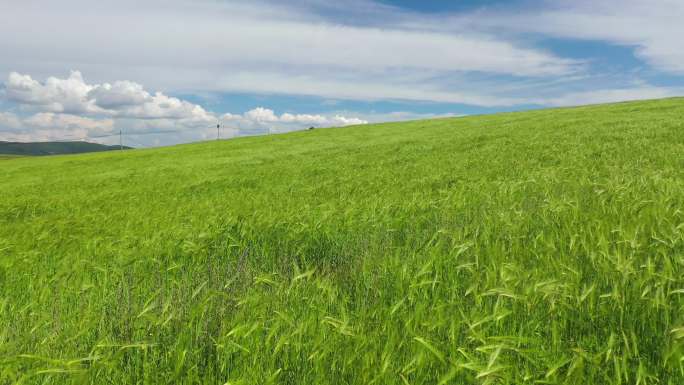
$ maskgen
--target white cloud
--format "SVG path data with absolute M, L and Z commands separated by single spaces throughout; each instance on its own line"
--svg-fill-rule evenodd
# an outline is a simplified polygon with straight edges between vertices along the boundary
M 152 0 L 142 3 L 131 0 L 107 0 L 94 3 L 83 0 L 48 2 L 29 0 L 5 3 L 0 14 L 0 75 L 16 69 L 44 76 L 78 67 L 103 84 L 88 92 L 87 100 L 95 100 L 95 105 L 82 102 L 84 89 L 46 105 L 53 112 L 75 113 L 81 111 L 122 110 L 129 105 L 128 114 L 149 119 L 172 117 L 189 113 L 189 107 L 159 108 L 153 94 L 141 89 L 139 83 L 161 89 L 192 93 L 205 91 L 308 95 L 336 99 L 433 101 L 491 107 L 516 106 L 548 93 L 552 83 L 565 80 L 574 85 L 571 90 L 625 87 L 606 74 L 602 84 L 585 76 L 591 61 L 574 61 L 536 46 L 538 36 L 601 40 L 633 48 L 638 56 L 659 69 L 684 74 L 684 55 L 678 36 L 684 34 L 684 2 L 677 0 L 617 0 L 579 1 L 541 0 L 532 7 L 499 5 L 463 15 L 428 15 L 409 12 L 368 0 L 339 4 L 315 0 L 283 2 L 269 1 Z M 103 83 L 112 78 L 138 80 L 126 83 Z M 519 79 L 529 79 L 528 86 L 519 88 Z M 33 103 L 47 103 L 41 98 Z M 147 100 L 147 107 L 138 107 Z
M 173 119 L 204 122 L 214 120 L 213 116 L 207 112 L 200 106 L 157 92 L 153 95 L 143 89 L 142 85 L 129 81 L 118 81 L 111 84 L 87 84 L 79 71 L 72 71 L 69 77 L 65 79 L 50 76 L 43 84 L 28 75 L 24 75 L 14 72 L 10 73 L 5 89 L 5 97 L 10 101 L 24 105 L 33 106 L 36 110 L 63 113 L 78 113 L 90 115 L 103 115 L 121 118 L 158 119 Z
M 329 121 L 329 123 L 322 123 L 323 125 L 336 126 L 340 126 L 357 125 L 366 124 L 369 122 L 364 120 L 356 118 L 349 118 L 338 115 L 334 115 Z
M 43 83 L 36 81 L 28 75 L 24 75 L 14 72 L 10 72 L 5 88 L 5 98 L 18 103 L 37 106 L 37 108 L 53 112 L 80 113 L 101 112 L 87 96 L 93 87 L 85 83 L 80 72 L 72 71 L 69 77 L 64 79 L 50 77 Z
M 50 112 L 42 112 L 23 118 L 13 113 L 7 112 L 0 112 L 0 140 L 17 141 L 73 140 L 82 140 L 111 132 L 116 122 L 111 119 L 94 119 L 76 115 Z
M 333 116 L 326 116 L 318 114 L 300 114 L 284 113 L 280 116 L 276 115 L 273 110 L 261 107 L 248 111 L 242 115 L 226 114 L 221 117 L 221 120 L 230 127 L 237 127 L 248 132 L 255 130 L 261 130 L 265 129 L 271 132 L 283 132 L 290 131 L 297 128 L 302 128 L 311 126 L 320 127 L 337 127 L 367 124 L 369 121 L 353 117 L 346 117 L 338 114 Z
M 317 124 L 324 124 L 326 118 L 320 115 L 315 115 L 301 114 L 295 115 L 288 113 L 284 113 L 280 118 L 281 121 L 285 123 L 292 123 Z
M 138 118 L 145 119 L 157 119 L 161 118 L 172 119 L 185 119 L 191 121 L 197 121 L 208 122 L 214 120 L 213 116 L 205 111 L 201 106 L 173 97 L 166 96 L 162 93 L 158 92 L 139 105 L 128 106 L 118 112 L 117 116 Z
M 410 76 L 387 74 L 370 79 L 350 75 L 345 79 L 339 80 L 324 73 L 310 73 L 298 75 L 292 75 L 273 72 L 246 71 L 219 75 L 211 86 L 214 91 L 227 90 L 234 92 L 247 92 L 303 95 L 345 99 L 376 100 L 396 100 L 429 101 L 466 104 L 480 106 L 510 106 L 526 103 L 526 98 L 518 96 L 496 95 L 496 89 L 479 87 L 476 82 L 463 81 L 462 89 L 451 90 L 434 84 L 424 76 Z
M 92 134 L 101 134 L 110 132 L 113 127 L 113 120 L 109 119 L 98 120 L 80 116 L 68 114 L 61 114 L 49 112 L 38 113 L 24 120 L 24 124 L 30 128 L 49 129 L 74 130 L 85 130 Z
M 0 72 L 18 68 L 43 75 L 78 67 L 101 82 L 113 78 L 134 79 L 156 88 L 193 91 L 239 91 L 323 96 L 329 98 L 362 99 L 368 98 L 446 101 L 490 106 L 507 97 L 499 95 L 493 90 L 444 84 L 444 78 L 457 73 L 470 73 L 541 78 L 569 75 L 582 70 L 581 64 L 495 32 L 441 31 L 411 26 L 409 22 L 413 17 L 369 1 L 355 1 L 353 6 L 336 6 L 317 1 L 271 2 L 208 1 L 171 0 L 164 2 L 153 0 L 142 3 L 130 0 L 90 2 L 83 0 L 66 0 L 58 3 L 43 2 L 36 8 L 36 0 L 4 3 L 0 19 L 0 49 L 5 59 L 0 64 Z M 145 97 L 131 90 L 125 87 L 112 101 L 99 98 L 98 106 L 107 109 L 129 101 L 130 91 L 139 97 Z M 322 5 L 334 10 L 323 15 L 312 10 Z M 277 82 L 258 81 L 261 74 L 275 78 Z M 240 77 L 257 81 L 240 82 Z M 345 85 L 340 90 L 330 85 Z
M 594 1 L 581 0 L 562 6 L 558 9 L 541 13 L 534 25 L 539 26 L 541 31 L 558 36 L 607 41 L 623 45 L 636 47 L 635 53 L 651 64 L 665 71 L 676 73 L 684 73 L 684 53 L 680 36 L 684 36 L 684 2 L 677 0 L 660 0 L 644 2 L 640 0 Z
M 68 78 L 49 77 L 46 81 L 41 83 L 30 76 L 12 72 L 5 87 L 4 98 L 33 113 L 27 117 L 8 112 L 0 112 L 0 140 L 45 140 L 102 139 L 107 142 L 108 133 L 114 140 L 120 129 L 128 135 L 139 137 L 141 142 L 150 142 L 140 136 L 156 135 L 154 143 L 170 144 L 185 141 L 201 140 L 214 137 L 216 123 L 219 117 L 196 104 L 158 92 L 151 94 L 140 84 L 129 81 L 117 81 L 112 83 L 87 84 L 79 71 L 72 71 Z M 223 137 L 269 132 L 285 132 L 304 128 L 310 125 L 325 127 L 368 123 L 360 119 L 338 115 L 330 117 L 319 115 L 286 113 L 279 116 L 271 109 L 259 107 L 242 114 L 224 114 L 220 119 L 231 124 L 224 124 L 222 131 Z
M 92 99 L 96 105 L 105 109 L 117 109 L 122 107 L 140 105 L 149 101 L 151 97 L 149 93 L 143 89 L 142 85 L 128 81 L 118 81 L 113 84 L 106 83 L 94 86 L 88 93 L 88 97 Z
M 571 1 L 549 0 L 534 8 L 529 9 L 525 12 L 515 12 L 509 9 L 480 12 L 452 19 L 451 24 L 459 25 L 485 32 L 502 29 L 521 33 L 536 33 L 551 37 L 590 40 L 606 42 L 631 48 L 637 56 L 653 66 L 663 71 L 679 74 L 684 74 L 684 50 L 682 50 L 681 36 L 684 36 L 684 2 L 680 0 L 581 0 Z
M 486 36 L 466 33 L 448 34 L 402 29 L 386 25 L 378 26 L 347 25 L 306 13 L 306 9 L 280 5 L 282 13 L 275 15 L 273 4 L 254 3 L 171 0 L 163 3 L 152 1 L 143 4 L 126 0 L 98 2 L 96 14 L 106 14 L 107 18 L 89 17 L 95 10 L 91 2 L 68 0 L 54 4 L 43 4 L 39 13 L 27 2 L 6 5 L 0 18 L 0 34 L 12 32 L 12 36 L 36 36 L 36 30 L 26 24 L 27 19 L 51 32 L 49 36 L 43 34 L 44 41 L 31 41 L 35 48 L 42 47 L 52 55 L 68 61 L 95 61 L 112 65 L 128 64 L 197 66 L 198 68 L 253 65 L 272 65 L 276 63 L 290 66 L 309 67 L 322 66 L 362 71 L 414 68 L 445 71 L 483 71 L 507 74 L 533 76 L 566 74 L 573 71 L 575 63 L 543 51 L 518 45 L 494 35 Z M 135 25 L 135 33 L 131 33 L 130 27 Z M 173 44 L 173 49 L 167 49 L 169 43 Z M 59 51 L 53 46 L 58 41 Z
M 274 111 L 262 107 L 258 107 L 245 113 L 244 116 L 245 119 L 256 123 L 269 123 L 279 121 L 279 119 L 274 113 Z

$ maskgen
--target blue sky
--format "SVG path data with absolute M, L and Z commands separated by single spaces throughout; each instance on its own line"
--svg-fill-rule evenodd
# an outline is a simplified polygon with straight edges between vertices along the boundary
M 684 48 L 678 36 L 684 36 L 684 2 L 677 0 L 591 0 L 435 1 L 401 0 L 349 0 L 341 3 L 322 0 L 274 1 L 189 0 L 105 1 L 66 0 L 59 2 L 28 0 L 3 5 L 0 21 L 0 140 L 90 140 L 108 142 L 117 140 L 119 130 L 141 147 L 214 139 L 216 121 L 223 123 L 222 137 L 291 131 L 313 126 L 340 126 L 373 122 L 488 113 L 684 95 Z

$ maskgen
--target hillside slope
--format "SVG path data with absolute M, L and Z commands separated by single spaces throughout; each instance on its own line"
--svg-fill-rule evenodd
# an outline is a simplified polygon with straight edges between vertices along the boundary
M 43 158 L 20 158 L 0 165 L 0 383 L 85 384 L 124 383 L 225 384 L 684 384 L 684 99 L 665 100 L 473 117 L 328 129 L 145 150 Z
M 119 150 L 121 146 L 111 146 L 94 143 L 80 141 L 66 142 L 10 142 L 0 141 L 0 156 L 7 155 L 33 156 L 71 154 Z M 123 146 L 126 149 L 130 149 L 130 147 Z

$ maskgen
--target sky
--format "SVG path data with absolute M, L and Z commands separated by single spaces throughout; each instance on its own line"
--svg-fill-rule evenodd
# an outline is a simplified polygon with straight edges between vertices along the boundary
M 126 144 L 137 148 L 216 139 L 216 124 L 221 124 L 220 138 L 285 132 L 313 127 L 340 127 L 367 123 L 467 115 L 645 99 L 684 96 L 684 2 L 680 0 L 432 0 L 293 0 L 285 2 L 274 0 L 122 0 L 112 1 L 60 0 L 0 0 L 0 141 L 85 140 L 109 144 L 118 143 L 120 130 Z

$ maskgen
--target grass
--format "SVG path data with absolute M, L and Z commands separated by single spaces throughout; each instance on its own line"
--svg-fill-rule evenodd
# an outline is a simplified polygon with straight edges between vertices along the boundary
M 684 99 L 667 100 L 333 129 L 134 151 L 13 160 L 0 165 L 0 375 L 0 384 L 407 384 L 684 384 Z

